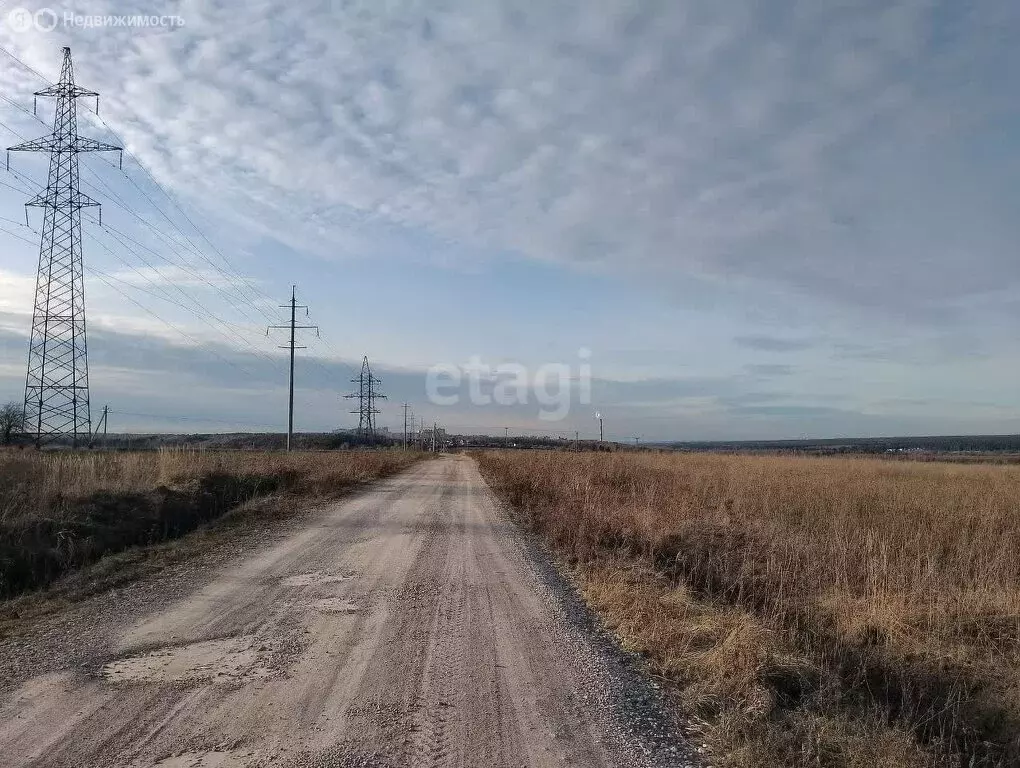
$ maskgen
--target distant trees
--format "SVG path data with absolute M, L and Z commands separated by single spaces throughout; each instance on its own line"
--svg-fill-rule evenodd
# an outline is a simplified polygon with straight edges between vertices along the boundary
M 24 422 L 24 413 L 22 404 L 14 401 L 10 401 L 0 407 L 0 438 L 5 445 L 9 445 L 12 441 L 13 435 L 23 430 Z

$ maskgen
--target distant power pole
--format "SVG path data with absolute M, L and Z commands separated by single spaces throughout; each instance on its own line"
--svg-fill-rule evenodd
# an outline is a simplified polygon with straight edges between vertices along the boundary
M 509 429 L 508 427 L 504 427 L 505 432 L 504 443 L 504 447 L 508 447 L 509 441 L 508 435 L 509 433 Z
M 99 423 L 97 424 L 95 432 L 90 437 L 90 447 L 94 442 L 95 438 L 98 433 L 100 428 L 102 428 L 103 434 L 102 444 L 105 449 L 107 435 L 108 405 L 104 405 Z
M 579 431 L 575 431 L 575 448 L 574 446 L 575 452 L 579 450 Z
M 290 329 L 289 343 L 279 348 L 290 349 L 289 388 L 288 431 L 287 435 L 286 450 L 291 452 L 292 444 L 294 409 L 294 388 L 295 350 L 306 348 L 302 346 L 297 346 L 295 335 L 297 329 L 314 329 L 318 338 L 319 332 L 318 326 L 310 325 L 296 326 L 296 308 L 304 308 L 308 316 L 308 307 L 304 305 L 296 305 L 296 286 L 292 286 L 292 297 L 288 305 L 280 305 L 282 309 L 289 307 L 291 312 L 289 325 L 267 326 L 267 337 L 272 329 Z
M 600 427 L 600 435 L 599 439 L 600 443 L 603 442 L 603 418 L 601 413 L 596 413 L 596 418 L 598 419 Z
M 432 452 L 436 452 L 436 433 L 437 425 L 434 421 L 431 438 L 431 444 L 432 442 L 431 448 Z
M 350 412 L 359 414 L 358 434 L 369 437 L 375 437 L 375 415 L 380 412 L 375 406 L 376 399 L 386 399 L 385 395 L 379 393 L 377 386 L 382 382 L 373 375 L 369 363 L 368 357 L 364 355 L 362 367 L 358 375 L 350 380 L 359 386 L 356 391 L 344 396 L 348 399 L 358 399 L 358 408 Z
M 633 438 L 635 442 L 635 446 L 637 446 L 639 445 L 640 437 L 638 436 L 633 437 Z
M 404 420 L 403 439 L 402 446 L 406 451 L 407 445 L 408 413 L 409 403 L 403 403 L 402 405 L 404 413 Z
M 81 244 L 81 208 L 100 205 L 79 190 L 78 153 L 101 151 L 122 151 L 121 147 L 77 135 L 76 100 L 82 96 L 95 97 L 98 109 L 98 93 L 75 85 L 70 47 L 63 47 L 63 60 L 59 82 L 34 94 L 57 99 L 52 134 L 9 147 L 8 151 L 49 152 L 49 173 L 46 187 L 27 203 L 25 207 L 40 207 L 44 209 L 24 400 L 24 430 L 34 435 L 37 448 L 48 438 L 70 435 L 74 446 L 92 439 L 89 394 L 83 262 Z

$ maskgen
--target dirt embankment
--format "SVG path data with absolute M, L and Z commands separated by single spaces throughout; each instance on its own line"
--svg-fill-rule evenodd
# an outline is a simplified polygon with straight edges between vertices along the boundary
M 255 499 L 281 493 L 304 499 L 340 494 L 362 482 L 386 476 L 409 466 L 418 456 L 393 451 L 292 454 L 166 451 L 141 453 L 0 453 L 0 600 L 48 585 L 63 575 L 115 552 L 175 539 Z

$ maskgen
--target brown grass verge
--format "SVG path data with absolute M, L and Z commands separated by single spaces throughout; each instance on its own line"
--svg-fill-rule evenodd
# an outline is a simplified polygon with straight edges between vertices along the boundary
M 144 453 L 0 453 L 0 598 L 8 598 L 46 585 L 69 572 L 131 547 L 148 546 L 177 538 L 259 497 L 319 498 L 342 493 L 363 482 L 389 475 L 412 464 L 420 455 L 397 451 L 296 453 L 206 452 L 168 450 Z
M 682 708 L 706 724 L 719 766 L 1002 766 L 1020 764 L 1020 467 L 976 466 L 838 458 L 531 452 L 486 452 L 477 456 L 492 487 L 571 564 L 581 592 L 626 645 L 645 654 L 652 672 L 674 682 Z

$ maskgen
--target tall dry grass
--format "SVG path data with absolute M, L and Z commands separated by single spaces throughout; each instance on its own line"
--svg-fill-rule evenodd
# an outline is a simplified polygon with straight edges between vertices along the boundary
M 489 452 L 479 457 L 491 484 L 579 568 L 587 596 L 628 643 L 648 654 L 657 671 L 682 683 L 686 706 L 712 724 L 723 761 L 738 765 L 1018 765 L 1020 755 L 1020 467 L 894 462 L 867 459 L 655 454 L 576 454 L 545 452 Z
M 341 493 L 362 482 L 388 475 L 407 467 L 419 457 L 409 452 L 391 451 L 298 452 L 292 453 L 195 451 L 173 449 L 154 452 L 32 452 L 10 451 L 0 453 L 0 599 L 47 584 L 65 573 L 125 548 L 176 538 L 253 499 L 275 493 L 310 497 Z
M 96 492 L 111 493 L 145 492 L 161 486 L 179 488 L 203 476 L 218 475 L 289 478 L 302 483 L 306 490 L 325 490 L 375 478 L 409 465 L 409 455 L 398 451 L 279 452 L 199 451 L 183 449 L 165 449 L 151 452 L 58 452 L 0 451 L 0 523 L 23 517 L 61 511 L 61 501 L 84 498 Z

